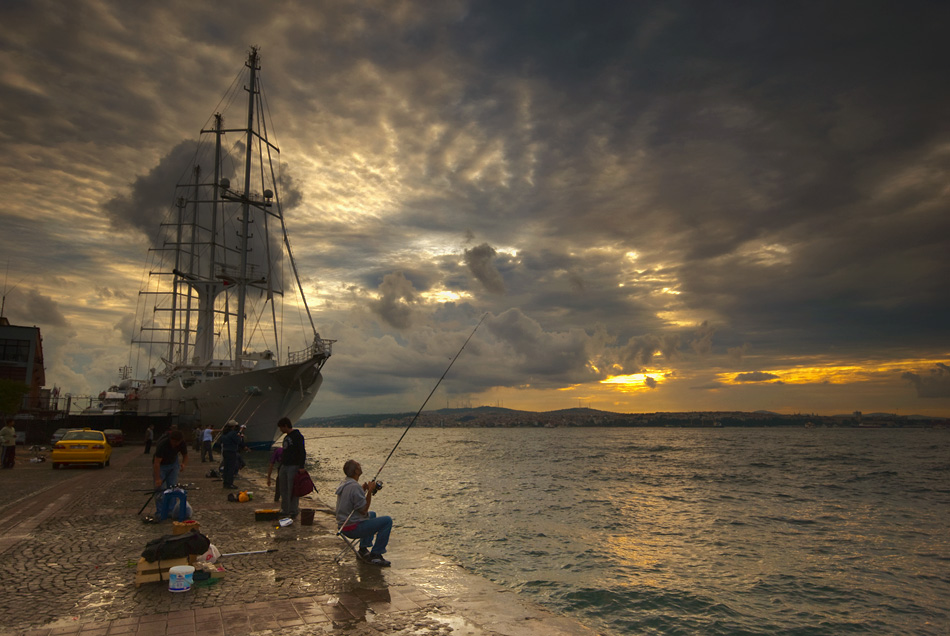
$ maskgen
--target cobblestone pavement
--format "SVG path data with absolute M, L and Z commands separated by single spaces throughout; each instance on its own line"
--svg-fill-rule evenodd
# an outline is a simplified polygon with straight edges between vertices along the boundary
M 436 556 L 418 550 L 395 529 L 388 553 L 394 567 L 382 569 L 357 561 L 347 549 L 339 563 L 335 559 L 346 546 L 335 536 L 332 510 L 316 496 L 301 501 L 301 507 L 316 509 L 314 525 L 281 527 L 274 522 L 255 521 L 254 508 L 272 508 L 272 496 L 261 474 L 244 468 L 236 484 L 259 495 L 250 503 L 229 502 L 220 481 L 204 476 L 211 466 L 192 456 L 179 481 L 191 484 L 187 496 L 201 530 L 223 554 L 274 549 L 267 553 L 223 556 L 224 577 L 214 584 L 179 593 L 170 592 L 166 583 L 134 584 L 136 564 L 147 541 L 172 531 L 171 522 L 144 524 L 141 516 L 155 512 L 151 501 L 140 516 L 138 512 L 150 495 L 150 459 L 136 447 L 115 448 L 110 467 L 100 469 L 80 467 L 52 470 L 50 463 L 32 463 L 29 452 L 20 452 L 16 468 L 0 472 L 0 565 L 5 575 L 0 634 L 59 635 L 269 634 L 294 635 L 330 633 L 359 636 L 394 634 L 407 636 L 462 635 L 588 635 L 593 633 L 571 620 L 553 616 Z

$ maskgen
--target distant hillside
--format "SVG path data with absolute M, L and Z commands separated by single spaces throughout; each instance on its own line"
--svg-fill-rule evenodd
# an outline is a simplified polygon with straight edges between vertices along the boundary
M 923 416 L 900 416 L 882 413 L 821 416 L 810 414 L 781 414 L 767 411 L 745 412 L 693 412 L 617 413 L 587 408 L 573 408 L 542 412 L 522 411 L 498 407 L 483 406 L 472 408 L 441 409 L 421 412 L 414 425 L 420 427 L 649 427 L 679 427 L 706 428 L 731 427 L 950 427 L 950 420 Z M 416 412 L 378 414 L 357 414 L 303 419 L 296 424 L 301 427 L 322 427 L 327 428 L 350 427 L 366 428 L 379 427 L 404 427 L 409 425 Z

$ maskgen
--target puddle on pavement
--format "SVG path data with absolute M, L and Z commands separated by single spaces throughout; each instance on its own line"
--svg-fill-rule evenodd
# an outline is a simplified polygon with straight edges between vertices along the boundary
M 429 614 L 427 618 L 448 627 L 449 632 L 454 636 L 478 636 L 484 632 L 462 617 L 456 616 L 441 616 Z

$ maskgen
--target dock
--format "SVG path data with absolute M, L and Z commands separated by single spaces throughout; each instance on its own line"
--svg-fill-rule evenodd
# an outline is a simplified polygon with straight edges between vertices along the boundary
M 255 497 L 247 503 L 230 502 L 220 480 L 206 475 L 217 464 L 201 463 L 193 451 L 179 481 L 189 485 L 187 496 L 201 530 L 223 554 L 257 552 L 220 557 L 224 575 L 212 584 L 197 584 L 186 592 L 171 592 L 167 582 L 135 584 L 137 565 L 147 541 L 173 532 L 173 521 L 145 524 L 141 517 L 155 512 L 152 502 L 139 514 L 151 488 L 151 457 L 138 445 L 114 448 L 110 466 L 53 468 L 49 461 L 31 461 L 35 454 L 19 446 L 16 468 L 0 472 L 0 560 L 5 574 L 1 633 L 32 636 L 187 635 L 302 635 L 306 634 L 440 636 L 592 636 L 596 633 L 575 621 L 551 613 L 429 551 L 427 538 L 400 532 L 397 518 L 387 556 L 393 567 L 381 568 L 358 561 L 348 549 L 339 561 L 335 559 L 346 547 L 335 533 L 332 493 L 319 492 L 301 500 L 301 508 L 315 509 L 313 525 L 302 525 L 299 519 L 286 528 L 273 521 L 255 521 L 255 509 L 276 507 L 263 473 L 243 468 L 235 484 Z

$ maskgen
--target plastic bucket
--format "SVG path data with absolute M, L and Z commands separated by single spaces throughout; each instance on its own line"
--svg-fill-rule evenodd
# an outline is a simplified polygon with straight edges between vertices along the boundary
M 307 526 L 313 525 L 315 510 L 313 509 L 301 509 L 300 513 L 301 515 L 301 524 Z
M 174 566 L 169 569 L 169 592 L 185 592 L 190 590 L 192 586 L 195 569 L 193 566 Z

